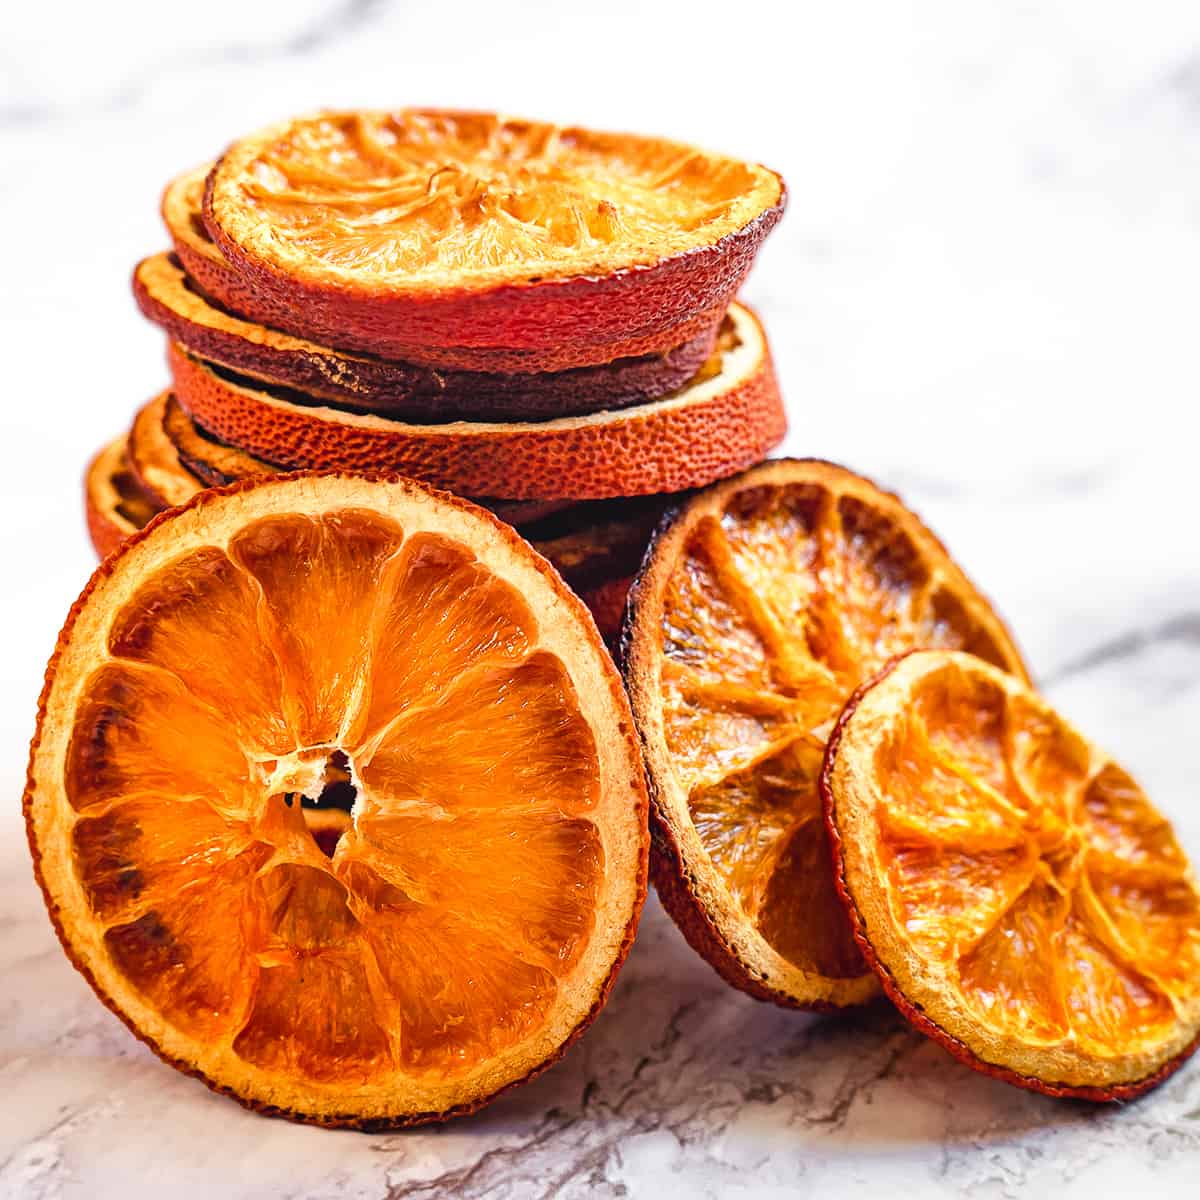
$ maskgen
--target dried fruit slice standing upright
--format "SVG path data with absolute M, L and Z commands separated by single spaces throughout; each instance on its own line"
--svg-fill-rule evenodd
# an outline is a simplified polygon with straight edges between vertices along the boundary
M 825 742 L 844 703 L 858 685 L 896 653 L 919 646 L 966 648 L 1023 677 L 1021 658 L 1001 622 L 933 535 L 895 498 L 843 468 L 819 461 L 771 461 L 694 495 L 658 530 L 631 591 L 623 639 L 625 675 L 651 781 L 652 873 L 661 899 L 689 941 L 728 981 L 756 997 L 801 1007 L 837 1007 L 862 1002 L 879 991 L 876 979 L 859 952 L 834 884 L 818 786 Z
M 1200 890 L 1170 826 L 1127 773 L 1083 737 L 1022 681 L 962 652 L 924 651 L 899 658 L 851 699 L 830 741 L 821 785 L 842 890 L 861 947 L 897 1006 L 917 1026 L 974 1068 L 1031 1090 L 1096 1100 L 1129 1099 L 1164 1079 L 1195 1049 L 1200 1032 Z
M 760 166 L 658 138 L 590 131 L 486 113 L 411 109 L 322 113 L 277 124 L 233 143 L 208 176 L 204 205 L 205 225 L 229 265 L 254 295 L 261 323 L 337 345 L 422 363 L 432 348 L 474 350 L 458 365 L 471 369 L 497 351 L 509 370 L 546 371 L 591 365 L 674 347 L 719 317 L 749 270 L 758 248 L 783 211 L 784 187 L 778 175 Z
M 644 894 L 648 838 L 642 765 L 622 685 L 584 607 L 511 528 L 471 504 L 403 480 L 324 475 L 264 477 L 201 494 L 132 537 L 100 566 L 68 617 L 47 673 L 30 761 L 24 811 L 37 875 L 64 948 L 107 1005 L 162 1058 L 255 1108 L 315 1122 L 370 1127 L 407 1124 L 469 1111 L 552 1062 L 597 1013 L 628 950 Z

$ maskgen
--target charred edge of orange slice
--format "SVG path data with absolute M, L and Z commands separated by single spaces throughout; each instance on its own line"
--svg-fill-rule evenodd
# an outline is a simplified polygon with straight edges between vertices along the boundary
M 1045 1081 L 981 1059 L 966 1045 L 934 1022 L 905 996 L 888 967 L 881 961 L 867 934 L 865 921 L 848 887 L 842 838 L 835 819 L 836 802 L 832 786 L 832 773 L 845 729 L 864 697 L 876 686 L 888 678 L 902 662 L 918 651 L 911 651 L 894 657 L 876 674 L 858 687 L 845 704 L 827 743 L 820 780 L 823 815 L 831 846 L 835 886 L 850 919 L 853 935 L 864 958 L 878 977 L 885 994 L 909 1024 L 942 1047 L 962 1064 L 973 1070 L 1022 1089 L 1061 1099 L 1076 1099 L 1100 1103 L 1132 1101 L 1158 1086 L 1182 1067 L 1200 1048 L 1200 1035 L 1161 1068 L 1141 1080 L 1108 1086 L 1070 1085 Z
M 650 538 L 639 571 L 629 586 L 621 627 L 615 639 L 614 655 L 629 690 L 641 741 L 650 797 L 651 879 L 665 909 L 687 942 L 727 983 L 755 999 L 805 1011 L 840 1012 L 878 1000 L 877 992 L 849 1003 L 819 1000 L 802 1000 L 765 982 L 761 969 L 746 960 L 729 941 L 698 894 L 698 882 L 687 866 L 652 765 L 656 752 L 638 715 L 637 696 L 646 667 L 640 660 L 636 633 L 641 621 L 657 621 L 662 604 L 652 596 L 660 573 L 658 549 L 665 544 L 692 506 L 712 490 L 736 489 L 741 481 L 761 470 L 789 464 L 822 468 L 855 479 L 905 510 L 940 554 L 962 575 L 943 543 L 895 493 L 878 486 L 872 480 L 832 461 L 815 457 L 769 459 L 721 482 L 680 494 L 665 511 Z M 1001 639 L 1011 652 L 1010 671 L 1024 682 L 1030 682 L 1027 669 L 1009 629 L 986 596 L 964 574 L 963 578 L 986 609 Z
M 750 311 L 736 304 L 729 313 L 737 344 L 722 354 L 720 373 L 704 377 L 667 398 L 622 410 L 534 423 L 457 422 L 437 425 L 418 425 L 306 403 L 303 396 L 258 386 L 204 363 L 173 343 L 168 352 L 177 397 L 198 425 L 212 435 L 269 462 L 288 468 L 396 471 L 459 494 L 511 499 L 584 500 L 676 492 L 709 483 L 761 460 L 786 432 L 786 418 L 764 334 Z
M 347 354 L 240 318 L 209 300 L 188 278 L 176 257 L 160 254 L 143 260 L 134 271 L 133 292 L 142 314 L 195 355 L 263 382 L 286 386 L 358 410 L 411 419 L 536 420 L 622 408 L 656 399 L 685 385 L 702 367 L 715 344 L 719 318 L 689 339 L 663 352 L 555 372 L 515 373 L 446 370 L 361 354 Z
M 753 216 L 711 241 L 701 241 L 647 263 L 617 264 L 611 269 L 584 263 L 549 278 L 536 267 L 516 268 L 496 283 L 437 281 L 421 286 L 408 282 L 391 287 L 368 276 L 338 280 L 319 270 L 290 269 L 266 256 L 237 226 L 253 228 L 254 222 L 223 212 L 227 177 L 245 169 L 262 145 L 283 140 L 300 121 L 285 121 L 234 143 L 215 164 L 204 185 L 203 222 L 225 260 L 278 319 L 264 321 L 327 341 L 333 338 L 397 358 L 430 346 L 553 352 L 560 360 L 564 350 L 576 356 L 575 367 L 629 355 L 630 339 L 659 338 L 658 350 L 682 340 L 676 333 L 683 322 L 728 303 L 748 273 L 760 245 L 782 215 L 787 196 L 781 177 L 746 162 L 737 165 L 762 173 L 762 197 Z M 413 115 L 451 120 L 484 117 L 503 125 L 508 119 L 478 114 L 417 110 Z M 626 141 L 667 145 L 663 140 L 626 136 Z M 678 154 L 700 155 L 694 148 L 673 144 Z M 591 136 L 587 130 L 562 130 L 563 136 Z M 324 114 L 332 120 L 373 114 Z M 609 347 L 598 360 L 595 347 Z M 532 364 L 525 369 L 558 369 Z
M 75 624 L 93 593 L 128 553 L 179 514 L 203 506 L 215 497 L 236 495 L 276 481 L 330 478 L 354 478 L 407 487 L 430 494 L 455 507 L 486 516 L 510 548 L 519 553 L 527 546 L 513 527 L 466 499 L 390 472 L 296 471 L 285 475 L 255 477 L 199 492 L 183 505 L 156 514 L 147 525 L 125 538 L 110 556 L 103 557 L 69 611 L 47 665 L 38 702 L 35 733 L 31 741 L 22 804 L 26 835 L 36 880 L 52 924 L 65 955 L 107 1009 L 160 1060 L 262 1116 L 279 1116 L 307 1124 L 374 1132 L 442 1122 L 479 1111 L 508 1092 L 531 1081 L 555 1064 L 581 1037 L 605 1005 L 634 942 L 648 887 L 648 801 L 644 772 L 638 772 L 631 781 L 640 795 L 639 812 L 645 833 L 640 847 L 639 864 L 629 919 L 617 953 L 590 1009 L 556 1049 L 526 1074 L 473 1101 L 444 1110 L 380 1118 L 364 1118 L 354 1113 L 310 1113 L 260 1102 L 214 1080 L 188 1061 L 167 1054 L 130 1019 L 74 951 L 57 905 L 42 871 L 41 853 L 34 834 L 32 807 L 36 790 L 35 765 L 56 670 L 68 646 Z M 535 554 L 531 560 L 557 596 L 583 623 L 601 637 L 589 610 L 545 560 Z M 623 682 L 609 655 L 596 655 L 618 709 L 628 704 Z M 620 730 L 634 762 L 641 762 L 636 732 L 622 722 Z

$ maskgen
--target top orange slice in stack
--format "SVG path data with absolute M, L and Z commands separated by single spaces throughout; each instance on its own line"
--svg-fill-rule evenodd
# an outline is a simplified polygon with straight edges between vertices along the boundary
M 245 291 L 228 302 L 250 295 L 262 323 L 375 353 L 419 361 L 433 347 L 444 366 L 446 350 L 517 352 L 525 371 L 581 366 L 676 345 L 726 307 L 783 206 L 782 181 L 766 169 L 659 138 L 597 132 L 482 113 L 417 110 L 334 113 L 290 120 L 233 143 L 207 179 L 204 222 Z M 488 359 L 465 354 L 468 367 Z

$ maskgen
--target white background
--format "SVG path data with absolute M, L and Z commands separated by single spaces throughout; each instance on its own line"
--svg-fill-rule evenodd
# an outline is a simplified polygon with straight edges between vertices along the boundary
M 903 491 L 999 604 L 1053 698 L 1138 774 L 1200 856 L 1200 505 L 1197 501 L 1197 281 L 1200 277 L 1200 12 L 1194 3 L 722 3 L 402 3 L 214 0 L 195 5 L 46 3 L 9 4 L 0 37 L 0 300 L 3 594 L 0 770 L 7 795 L 0 835 L 0 1048 L 0 1195 L 98 1195 L 135 1177 L 173 1186 L 174 1195 L 308 1193 L 374 1196 L 474 1164 L 497 1147 L 514 1147 L 511 1169 L 493 1160 L 460 1194 L 521 1194 L 522 1161 L 580 1193 L 656 1195 L 668 1177 L 713 1194 L 890 1181 L 920 1192 L 1041 1186 L 1104 1195 L 1127 1175 L 1187 1194 L 1186 1158 L 1200 1153 L 1200 1067 L 1131 1112 L 1086 1117 L 976 1079 L 886 1026 L 795 1062 L 784 1049 L 817 1027 L 726 993 L 655 911 L 590 1050 L 469 1131 L 379 1141 L 297 1130 L 249 1117 L 151 1062 L 95 1004 L 54 949 L 31 883 L 17 813 L 41 673 L 60 624 L 93 564 L 81 514 L 80 475 L 86 459 L 165 381 L 161 335 L 138 318 L 127 281 L 136 260 L 166 245 L 156 210 L 162 184 L 254 126 L 315 106 L 447 103 L 675 136 L 766 162 L 787 177 L 791 204 L 744 292 L 764 317 L 792 417 L 787 452 L 833 457 Z M 648 1040 L 660 1046 L 672 1029 L 685 1033 L 662 1054 L 663 1081 L 637 1102 L 539 1141 L 547 1111 L 596 1071 L 619 1090 Z M 911 1076 L 855 1076 L 861 1062 L 895 1044 L 912 1057 Z M 824 1094 L 850 1097 L 830 1123 L 813 1116 Z M 716 1080 L 733 1091 L 701 1111 L 690 1101 Z M 773 1101 L 738 1088 L 756 1070 Z M 895 1125 L 917 1122 L 917 1133 L 895 1146 Z M 686 1004 L 702 996 L 707 1026 Z

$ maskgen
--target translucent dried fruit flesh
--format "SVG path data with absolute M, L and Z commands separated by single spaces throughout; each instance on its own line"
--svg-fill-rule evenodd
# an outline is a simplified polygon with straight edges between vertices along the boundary
M 840 848 L 844 884 L 869 951 L 907 1011 L 917 1010 L 943 1040 L 954 1039 L 985 1070 L 1000 1070 L 1024 1085 L 1110 1098 L 1149 1085 L 1200 1033 L 1200 894 L 1169 826 L 1129 776 L 1088 743 L 1022 684 L 964 653 L 916 653 L 900 661 L 848 710 L 831 755 L 826 797 Z
M 656 544 L 639 585 L 630 655 L 635 713 L 649 742 L 662 816 L 680 848 L 680 874 L 708 878 L 705 894 L 695 901 L 758 981 L 767 976 L 775 998 L 796 1003 L 846 1003 L 866 998 L 875 988 L 835 890 L 820 802 L 819 781 L 827 735 L 849 694 L 896 653 L 919 646 L 977 649 L 1003 668 L 1023 673 L 1018 654 L 990 609 L 919 521 L 897 501 L 858 477 L 823 462 L 783 462 L 765 465 L 701 495 Z M 685 906 L 676 916 L 686 927 L 695 914 Z
M 485 114 L 409 111 L 397 113 L 345 112 L 292 121 L 269 136 L 246 139 L 217 166 L 212 209 L 219 225 L 295 272 L 388 281 L 410 289 L 449 280 L 459 286 L 604 273 L 650 263 L 719 240 L 780 201 L 778 178 L 763 168 L 658 139 L 595 132 Z
M 598 697 L 580 700 L 580 678 L 604 680 L 601 645 L 582 620 L 571 637 L 592 647 L 594 679 L 573 662 L 571 644 L 547 629 L 545 591 L 529 596 L 461 535 L 479 531 L 533 565 L 537 560 L 512 533 L 475 513 L 459 514 L 460 535 L 417 527 L 368 504 L 274 506 L 236 516 L 265 487 L 339 491 L 329 478 L 270 482 L 197 504 L 218 508 L 208 526 L 184 509 L 194 533 L 176 546 L 162 525 L 150 541 L 161 548 L 96 615 L 104 636 L 72 650 L 78 667 L 40 803 L 54 806 L 40 864 L 44 882 L 93 948 L 89 970 L 136 1028 L 165 1024 L 168 1038 L 198 1040 L 201 1072 L 228 1087 L 243 1071 L 273 1106 L 308 1113 L 325 1102 L 354 1109 L 378 1092 L 397 1120 L 396 1088 L 465 1097 L 498 1057 L 554 1049 L 550 1027 L 575 1004 L 581 969 L 605 979 L 613 965 L 594 961 L 612 936 L 612 904 L 630 921 L 641 875 L 637 759 L 622 722 L 619 684 L 608 682 L 612 727 L 596 732 Z M 615 732 L 627 742 L 624 765 L 598 743 Z M 440 502 L 411 487 L 410 516 Z

